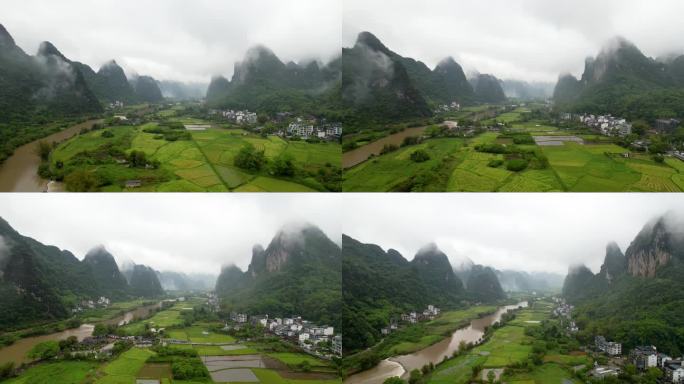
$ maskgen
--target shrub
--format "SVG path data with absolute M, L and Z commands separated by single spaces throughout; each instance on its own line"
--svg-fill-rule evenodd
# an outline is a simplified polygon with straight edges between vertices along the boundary
M 506 162 L 506 169 L 510 171 L 517 172 L 523 171 L 523 170 L 527 168 L 528 164 L 528 161 L 524 159 L 511 159 Z
M 410 159 L 415 162 L 418 163 L 424 162 L 429 160 L 430 158 L 429 154 L 424 150 L 420 149 L 419 149 L 415 151 L 410 155 Z
M 246 145 L 242 147 L 235 157 L 234 159 L 234 163 L 237 167 L 251 171 L 256 172 L 260 170 L 266 161 L 265 156 L 263 151 L 257 151 L 254 146 L 250 144 L 246 144 Z
M 494 168 L 498 168 L 499 167 L 503 164 L 503 160 L 497 159 L 493 159 L 488 162 L 488 167 Z

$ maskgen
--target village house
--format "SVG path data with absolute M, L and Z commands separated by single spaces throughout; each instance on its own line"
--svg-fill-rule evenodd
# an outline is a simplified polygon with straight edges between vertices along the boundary
M 652 367 L 657 367 L 657 358 L 658 354 L 655 346 L 638 346 L 630 353 L 630 358 L 638 370 L 642 371 Z
M 604 135 L 609 136 L 626 136 L 632 133 L 632 125 L 622 118 L 617 118 L 610 115 L 602 115 L 596 116 L 592 114 L 584 115 L 579 116 L 579 120 L 585 125 L 598 131 Z
M 340 357 L 342 356 L 342 335 L 338 335 L 332 338 L 332 350 L 334 354 Z
M 609 342 L 602 336 L 595 336 L 595 344 L 597 349 L 604 352 L 610 356 L 617 356 L 621 355 L 622 349 L 621 343 L 613 342 Z
M 655 129 L 660 133 L 673 133 L 679 125 L 680 125 L 681 121 L 676 119 L 657 119 L 655 125 Z
M 230 316 L 230 317 L 233 322 L 240 323 L 246 323 L 248 318 L 247 314 L 241 313 L 232 312 Z
M 663 368 L 664 375 L 667 382 L 675 383 L 679 384 L 684 383 L 684 366 L 682 360 L 670 360 L 665 362 Z

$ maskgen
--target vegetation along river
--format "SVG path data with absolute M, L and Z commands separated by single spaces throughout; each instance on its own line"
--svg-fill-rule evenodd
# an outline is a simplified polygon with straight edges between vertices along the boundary
M 35 345 L 43 342 L 52 340 L 57 341 L 65 339 L 71 336 L 76 336 L 79 341 L 92 335 L 94 328 L 94 324 L 82 324 L 80 327 L 50 334 L 28 337 L 17 340 L 12 345 L 0 348 L 0 365 L 12 361 L 17 365 L 31 361 L 26 355 Z M 161 303 L 139 307 L 102 322 L 106 324 L 116 324 L 121 325 L 130 321 L 136 318 L 145 318 L 149 316 L 152 310 L 161 307 Z
M 410 371 L 414 369 L 421 369 L 424 365 L 432 363 L 436 365 L 443 361 L 445 357 L 451 358 L 454 352 L 458 350 L 461 341 L 474 344 L 479 342 L 484 335 L 486 328 L 501 320 L 502 315 L 509 311 L 522 307 L 527 307 L 527 302 L 520 303 L 501 307 L 494 313 L 474 320 L 466 327 L 457 330 L 448 338 L 412 354 L 397 356 L 386 359 L 373 368 L 350 376 L 343 383 L 348 384 L 381 384 L 389 377 L 398 376 L 406 379 Z
M 427 127 L 415 127 L 413 128 L 407 128 L 402 131 L 385 137 L 344 153 L 342 161 L 344 169 L 353 167 L 367 160 L 370 155 L 379 155 L 385 145 L 393 145 L 400 146 L 406 137 L 413 137 L 420 136 L 423 134 Z
M 37 147 L 39 142 L 43 141 L 52 143 L 66 140 L 76 135 L 84 128 L 89 129 L 95 124 L 103 120 L 90 120 L 85 122 L 74 125 L 61 131 L 18 147 L 14 152 L 4 163 L 0 165 L 0 192 L 43 192 L 48 190 L 48 186 L 51 191 L 60 189 L 59 183 L 52 182 L 41 178 L 38 174 L 38 170 L 41 160 L 37 152 Z

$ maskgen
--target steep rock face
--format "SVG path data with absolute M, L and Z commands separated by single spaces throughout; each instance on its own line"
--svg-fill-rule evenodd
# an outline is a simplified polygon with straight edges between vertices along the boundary
M 466 288 L 469 295 L 477 300 L 485 302 L 490 302 L 504 299 L 506 296 L 494 271 L 492 268 L 479 265 L 475 265 L 472 269 L 466 284 Z
M 376 37 L 368 32 L 363 32 L 358 35 L 354 48 L 343 48 L 342 63 L 342 99 L 344 104 L 362 114 L 374 119 L 382 120 L 387 119 L 391 120 L 409 117 L 430 116 L 431 112 L 424 98 L 413 83 L 405 65 L 410 63 L 391 51 Z
M 93 274 L 99 291 L 103 295 L 112 298 L 121 298 L 128 294 L 128 284 L 126 279 L 119 269 L 114 258 L 103 246 L 99 246 L 90 250 L 84 258 L 83 263 L 89 267 Z
M 112 102 L 114 101 L 133 102 L 136 100 L 135 93 L 122 68 L 113 59 L 103 65 L 97 72 L 97 80 L 95 89 L 98 97 L 106 101 Z
M 216 282 L 215 292 L 216 291 L 218 295 L 227 295 L 232 294 L 236 291 L 241 288 L 244 283 L 245 277 L 244 273 L 235 265 L 230 265 L 223 268 Z
M 164 292 L 155 270 L 148 266 L 142 265 L 134 265 L 132 270 L 130 272 L 129 283 L 133 294 L 140 297 L 156 297 L 161 296 Z
M 452 297 L 463 293 L 464 289 L 462 281 L 455 275 L 447 256 L 433 244 L 429 244 L 418 251 L 411 263 L 426 286 L 429 290 L 435 293 L 440 292 L 445 295 Z
M 497 78 L 492 75 L 486 74 L 480 74 L 470 80 L 471 81 L 474 91 L 476 99 L 481 102 L 488 103 L 497 103 L 505 101 L 506 97 L 500 82 Z
M 644 227 L 627 249 L 626 254 L 628 271 L 632 276 L 645 277 L 655 277 L 656 273 L 659 268 L 668 264 L 672 257 L 673 246 L 671 237 L 667 227 L 665 218 L 660 218 L 654 223 L 650 223 Z
M 233 265 L 223 269 L 217 281 L 216 289 L 222 299 L 222 305 L 226 311 L 242 311 L 252 314 L 262 314 L 267 313 L 273 316 L 291 316 L 297 314 L 306 315 L 309 319 L 339 326 L 340 317 L 342 276 L 341 269 L 341 249 L 318 228 L 309 224 L 289 224 L 278 231 L 266 249 L 258 245 L 252 248 L 252 260 L 246 273 Z
M 625 255 L 622 252 L 619 247 L 615 242 L 610 242 L 606 248 L 606 255 L 602 266 L 599 275 L 606 279 L 610 284 L 615 278 L 624 274 L 627 270 L 627 264 Z
M 132 85 L 133 85 L 135 94 L 138 101 L 146 102 L 155 103 L 162 101 L 163 99 L 162 93 L 156 80 L 149 76 L 138 76 L 131 81 Z
M 562 292 L 563 294 L 570 302 L 584 298 L 589 294 L 591 294 L 591 287 L 593 283 L 594 274 L 584 265 L 570 267 L 564 282 Z
M 437 101 L 445 103 L 456 101 L 463 103 L 473 102 L 475 96 L 474 91 L 471 85 L 468 81 L 462 68 L 452 57 L 448 57 L 440 62 L 434 69 L 432 77 L 432 82 L 436 85 L 437 89 L 431 93 L 435 95 L 432 97 Z

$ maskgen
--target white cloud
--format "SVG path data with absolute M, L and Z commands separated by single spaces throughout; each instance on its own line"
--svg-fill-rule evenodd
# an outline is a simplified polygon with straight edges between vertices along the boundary
M 359 32 L 366 30 L 375 34 L 391 49 L 400 54 L 423 61 L 432 68 L 444 57 L 451 55 L 467 70 L 477 70 L 482 73 L 491 73 L 500 78 L 513 78 L 534 81 L 555 81 L 560 73 L 570 72 L 578 75 L 582 73 L 585 57 L 596 55 L 606 41 L 617 35 L 623 36 L 637 44 L 647 55 L 656 56 L 673 52 L 684 53 L 684 24 L 680 20 L 684 10 L 684 2 L 677 0 L 663 0 L 656 2 L 645 2 L 637 0 L 578 0 L 562 2 L 543 0 L 458 0 L 427 0 L 419 3 L 409 0 L 393 0 L 390 7 L 384 0 L 344 0 L 343 46 L 352 46 Z
M 35 53 L 41 41 L 49 40 L 71 60 L 81 61 L 97 69 L 108 60 L 115 59 L 128 72 L 154 76 L 160 80 L 207 81 L 216 74 L 232 75 L 234 62 L 241 60 L 247 49 L 256 44 L 268 45 L 283 61 L 298 61 L 316 58 L 326 61 L 340 53 L 341 18 L 341 0 L 253 0 L 247 1 L 187 0 L 97 0 L 66 0 L 51 2 L 39 0 L 2 0 L 0 4 L 0 20 L 21 47 L 30 54 Z
M 0 215 L 21 234 L 32 237 L 41 242 L 72 251 L 81 260 L 92 247 L 102 244 L 114 255 L 120 265 L 127 261 L 149 265 L 158 270 L 218 273 L 222 265 L 234 263 L 244 269 L 249 265 L 253 245 L 259 243 L 266 247 L 279 228 L 291 222 L 307 222 L 317 225 L 334 241 L 339 244 L 341 240 L 341 228 L 338 215 L 339 199 L 337 194 L 128 194 L 1 194 L 0 199 Z
M 684 214 L 684 202 L 678 194 L 477 194 L 457 193 L 452 194 L 350 194 L 346 196 L 342 213 L 343 232 L 363 242 L 377 244 L 385 249 L 394 248 L 410 260 L 421 247 L 433 241 L 448 255 L 454 264 L 466 257 L 477 263 L 507 269 L 565 273 L 570 264 L 584 263 L 596 272 L 604 260 L 606 243 L 616 241 L 624 251 L 647 221 L 670 210 Z

